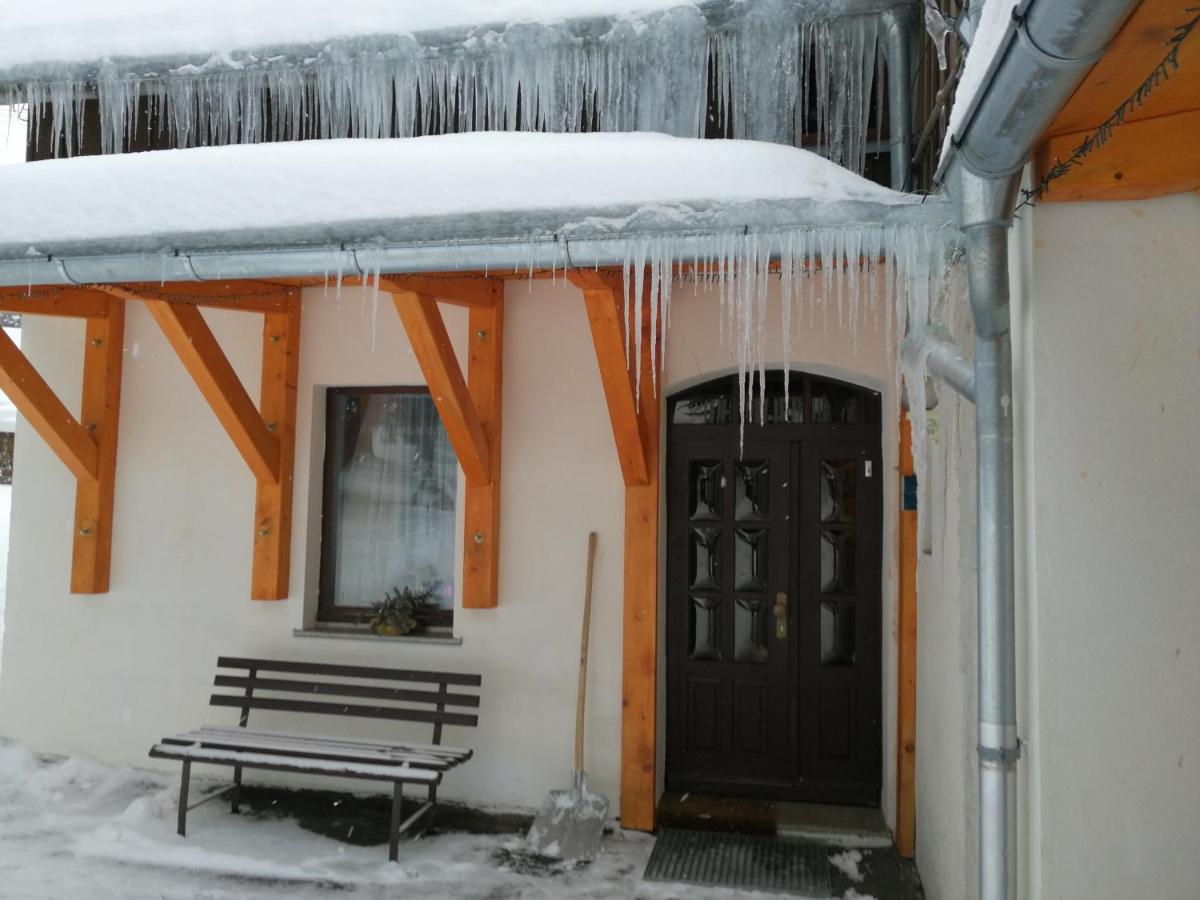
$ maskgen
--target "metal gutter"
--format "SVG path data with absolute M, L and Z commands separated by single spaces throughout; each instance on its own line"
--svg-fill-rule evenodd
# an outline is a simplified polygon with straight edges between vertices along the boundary
M 1012 360 L 1009 311 L 1008 236 L 1017 199 L 1020 173 L 1046 130 L 1139 0 L 1021 0 L 982 85 L 940 165 L 936 176 L 954 200 L 966 244 L 970 300 L 975 324 L 975 375 L 977 464 L 978 620 L 979 900 L 1014 900 L 1018 895 L 1017 840 L 1017 764 L 1020 753 L 1017 725 Z

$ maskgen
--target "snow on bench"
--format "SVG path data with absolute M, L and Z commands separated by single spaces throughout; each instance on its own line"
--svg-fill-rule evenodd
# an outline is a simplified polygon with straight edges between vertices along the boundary
M 472 750 L 441 746 L 443 726 L 475 727 L 478 715 L 449 709 L 478 709 L 481 675 L 446 673 L 289 661 L 220 657 L 217 668 L 246 674 L 216 674 L 213 685 L 239 693 L 213 693 L 209 704 L 240 709 L 238 727 L 208 726 L 164 738 L 149 750 L 152 758 L 179 760 L 182 765 L 177 831 L 185 837 L 191 764 L 231 766 L 234 770 L 232 810 L 237 813 L 243 769 L 249 768 L 315 775 L 389 781 L 394 785 L 388 859 L 397 860 L 399 837 L 420 822 L 423 829 L 436 803 L 436 790 L 446 772 L 472 758 Z M 427 745 L 248 728 L 250 709 L 322 715 L 418 722 L 433 725 L 433 744 Z M 401 822 L 405 783 L 424 785 L 428 796 L 408 818 Z M 314 700 L 332 695 L 367 700 L 371 703 Z

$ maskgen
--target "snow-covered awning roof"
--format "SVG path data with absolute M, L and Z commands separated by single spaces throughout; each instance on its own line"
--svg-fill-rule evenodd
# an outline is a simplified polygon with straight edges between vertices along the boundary
M 445 248 L 493 247 L 474 263 L 466 249 L 453 259 L 460 267 L 512 260 L 549 265 L 596 242 L 714 237 L 862 225 L 887 227 L 909 223 L 938 227 L 950 217 L 944 203 L 889 191 L 805 150 L 767 143 L 686 139 L 644 134 L 550 134 L 497 132 L 410 139 L 317 141 L 236 146 L 46 161 L 0 168 L 0 284 L 184 279 L 217 269 L 211 277 L 261 277 L 271 274 L 331 274 L 340 267 L 392 271 L 446 268 Z M 572 260 L 578 265 L 599 261 L 595 252 Z

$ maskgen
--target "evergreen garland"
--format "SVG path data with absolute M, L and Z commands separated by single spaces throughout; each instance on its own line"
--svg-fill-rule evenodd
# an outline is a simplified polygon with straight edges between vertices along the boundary
M 1108 141 L 1116 127 L 1122 124 L 1130 112 L 1142 106 L 1148 97 L 1179 68 L 1178 55 L 1181 44 L 1200 26 L 1200 7 L 1191 7 L 1184 11 L 1193 14 L 1190 20 L 1176 27 L 1167 41 L 1168 51 L 1163 58 L 1137 87 L 1113 112 L 1110 116 L 1088 135 L 1067 160 L 1057 160 L 1053 166 L 1032 190 L 1022 190 L 1023 199 L 1018 208 L 1032 204 L 1048 192 L 1051 183 L 1075 167 L 1082 165 L 1084 158 Z

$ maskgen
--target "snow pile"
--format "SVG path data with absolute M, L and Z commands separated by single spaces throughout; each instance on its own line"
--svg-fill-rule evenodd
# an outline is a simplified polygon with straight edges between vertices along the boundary
M 489 3 L 359 0 L 333 5 L 312 0 L 213 0 L 204 4 L 123 0 L 98 8 L 87 0 L 47 3 L 11 0 L 0 8 L 0 103 L 24 98 L 48 113 L 53 134 L 64 134 L 67 155 L 77 150 L 83 98 L 98 95 L 103 149 L 114 153 L 145 123 L 138 102 L 146 97 L 155 122 L 176 146 L 247 143 L 277 138 L 385 137 L 474 130 L 659 131 L 682 137 L 703 136 L 708 126 L 710 73 L 719 85 L 717 117 L 734 137 L 798 144 L 816 121 L 816 144 L 835 161 L 861 172 L 865 162 L 872 93 L 882 87 L 875 75 L 881 56 L 878 15 L 887 0 L 707 0 L 503 0 Z
M 865 879 L 859 867 L 863 860 L 863 855 L 861 851 L 856 849 L 852 849 L 830 856 L 831 865 L 843 872 L 852 882 L 860 883 Z
M 387 863 L 385 846 L 353 846 L 307 832 L 291 820 L 245 814 L 234 817 L 219 800 L 191 812 L 187 839 L 175 835 L 176 778 L 101 765 L 81 759 L 41 761 L 20 745 L 0 743 L 0 896 L 33 900 L 74 900 L 85 897 L 118 900 L 191 900 L 196 897 L 218 900 L 281 898 L 289 900 L 319 900 L 341 892 L 355 896 L 402 896 L 416 898 L 481 897 L 579 898 L 614 897 L 670 898 L 680 896 L 680 886 L 645 884 L 639 879 L 654 843 L 649 835 L 619 833 L 605 839 L 597 859 L 586 868 L 550 867 L 530 872 L 512 863 L 521 859 L 523 841 L 517 836 L 484 836 L 453 833 L 402 842 L 399 864 Z M 732 900 L 770 895 L 687 887 L 686 895 L 697 900 Z M 196 794 L 215 786 L 192 778 Z

